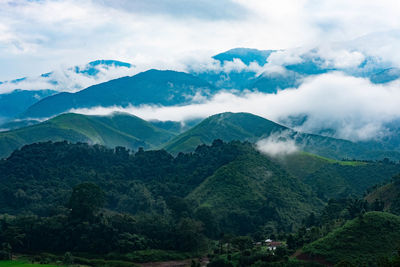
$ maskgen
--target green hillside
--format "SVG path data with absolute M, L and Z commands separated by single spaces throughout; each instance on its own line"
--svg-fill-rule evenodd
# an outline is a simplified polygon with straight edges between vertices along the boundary
M 174 154 L 192 151 L 200 144 L 210 144 L 213 140 L 218 139 L 226 141 L 235 140 L 255 142 L 261 139 L 269 137 L 272 135 L 280 140 L 293 140 L 300 150 L 323 156 L 340 160 L 344 159 L 382 159 L 385 157 L 396 159 L 400 159 L 400 153 L 396 152 L 371 151 L 361 145 L 346 140 L 338 139 L 312 134 L 300 133 L 278 124 L 258 116 L 248 113 L 232 113 L 228 112 L 211 116 L 200 123 L 191 129 L 177 136 L 165 145 L 165 149 Z
M 330 159 L 304 152 L 301 152 L 288 155 L 284 157 L 276 158 L 270 158 L 279 164 L 292 175 L 311 187 L 316 194 L 321 198 L 327 200 L 331 198 L 340 198 L 352 195 L 361 196 L 368 188 L 380 183 L 389 181 L 392 176 L 400 173 L 400 165 L 383 162 L 374 162 L 370 161 L 366 162 L 356 161 L 340 161 Z
M 190 194 L 187 198 L 200 206 L 211 208 L 219 218 L 229 218 L 224 224 L 230 228 L 239 229 L 239 232 L 250 232 L 260 220 L 265 224 L 270 224 L 279 229 L 291 229 L 291 226 L 300 223 L 301 218 L 305 217 L 312 212 L 322 208 L 322 202 L 311 191 L 309 187 L 296 178 L 290 175 L 277 165 L 264 156 L 254 150 L 249 149 L 246 153 L 230 163 L 217 170 L 213 175 L 209 177 Z
M 368 194 L 365 198 L 369 203 L 373 203 L 377 200 L 383 202 L 384 206 L 384 210 L 395 214 L 400 215 L 400 175 L 396 175 L 398 176 L 393 177 L 392 181 L 386 184 L 376 188 L 372 192 Z
M 140 146 L 147 148 L 156 147 L 172 138 L 175 134 L 159 128 L 137 117 L 127 114 L 117 113 L 110 116 L 90 116 L 68 113 L 70 114 L 63 114 L 54 118 L 39 124 L 10 131 L 0 133 L 0 157 L 6 157 L 14 150 L 24 145 L 38 142 L 49 141 L 59 141 L 66 140 L 72 142 L 87 142 L 93 144 L 101 144 L 109 147 L 122 146 L 136 150 Z
M 389 213 L 381 212 L 368 212 L 362 216 L 348 222 L 343 226 L 335 230 L 326 236 L 308 245 L 303 248 L 303 253 L 312 257 L 322 258 L 331 263 L 337 263 L 341 261 L 347 261 L 360 266 L 368 265 L 373 267 L 381 257 L 390 257 L 400 248 L 400 217 Z
M 220 139 L 225 141 L 238 140 L 244 141 L 245 140 L 253 142 L 257 141 L 260 137 L 269 135 L 273 133 L 282 131 L 286 129 L 285 127 L 277 124 L 264 118 L 247 113 L 228 113 L 230 112 L 214 115 L 206 119 L 191 129 L 173 139 L 165 146 L 166 150 L 173 153 L 193 151 L 199 144 L 209 144 L 216 139 Z

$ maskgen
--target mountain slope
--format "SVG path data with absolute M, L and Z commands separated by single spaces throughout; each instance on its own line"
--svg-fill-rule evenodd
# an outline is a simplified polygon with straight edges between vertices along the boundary
M 398 68 L 393 68 L 395 67 L 391 68 L 388 68 L 378 72 L 370 76 L 370 78 L 371 82 L 379 84 L 381 83 L 385 83 L 393 81 L 399 78 L 400 78 L 400 69 Z
M 311 187 L 316 194 L 323 200 L 342 198 L 348 197 L 350 195 L 361 197 L 364 192 L 369 188 L 377 184 L 388 181 L 394 175 L 400 173 L 400 164 L 390 164 L 382 162 L 339 161 L 321 157 L 308 153 L 302 152 L 288 155 L 284 157 L 276 157 L 271 159 L 276 162 L 289 173 Z
M 260 92 L 267 93 L 276 93 L 280 90 L 288 88 L 295 88 L 299 86 L 302 82 L 304 78 L 304 76 L 289 70 L 284 73 L 265 73 L 267 72 L 261 74 L 253 80 L 251 82 L 249 85 L 249 88 Z
M 98 106 L 122 106 L 146 104 L 153 104 L 168 105 L 181 104 L 189 101 L 198 93 L 206 94 L 215 89 L 210 84 L 192 75 L 181 72 L 169 71 L 150 70 L 131 77 L 124 77 L 89 87 L 76 93 L 61 93 L 44 99 L 27 109 L 21 116 L 23 118 L 39 118 L 48 117 L 62 113 L 74 108 L 88 108 Z
M 223 63 L 227 61 L 234 61 L 234 59 L 240 59 L 244 64 L 248 65 L 253 62 L 257 63 L 261 66 L 265 65 L 270 54 L 276 51 L 277 50 L 262 50 L 246 48 L 235 48 L 213 56 L 213 59 L 217 60 Z
M 286 172 L 259 152 L 249 143 L 215 141 L 211 146 L 200 145 L 194 153 L 182 154 L 174 157 L 163 150 L 153 151 L 140 151 L 128 154 L 121 150 L 111 150 L 98 145 L 92 146 L 85 144 L 70 144 L 66 142 L 32 144 L 15 151 L 9 158 L 0 161 L 0 212 L 16 214 L 28 211 L 47 214 L 51 212 L 51 208 L 66 202 L 72 187 L 82 182 L 95 182 L 106 192 L 108 202 L 106 207 L 111 210 L 127 212 L 144 216 L 140 212 L 164 212 L 167 208 L 177 213 L 186 213 L 201 218 L 198 210 L 209 211 L 213 218 L 202 218 L 214 220 L 215 232 L 218 236 L 221 232 L 241 234 L 254 232 L 261 227 L 268 226 L 278 230 L 289 229 L 300 224 L 301 220 L 312 212 L 318 212 L 324 204 L 311 191 L 309 187 Z
M 123 146 L 134 149 L 140 146 L 147 148 L 158 146 L 172 138 L 174 134 L 158 128 L 139 118 L 131 115 L 118 113 L 111 116 L 104 117 L 98 116 L 88 116 L 77 114 L 64 114 L 39 124 L 7 132 L 0 133 L 0 156 L 3 157 L 9 155 L 14 150 L 24 145 L 37 142 L 50 141 L 59 141 L 66 140 L 72 142 L 84 142 L 100 144 L 111 147 L 118 146 Z
M 201 207 L 208 207 L 212 209 L 220 220 L 223 218 L 230 218 L 222 223 L 227 229 L 235 229 L 243 234 L 254 230 L 260 219 L 266 224 L 270 224 L 274 227 L 280 229 L 290 229 L 293 225 L 297 225 L 301 220 L 313 211 L 316 211 L 322 207 L 322 203 L 311 190 L 298 179 L 290 175 L 281 168 L 266 157 L 255 150 L 249 148 L 246 152 L 235 160 L 217 170 L 213 175 L 209 177 L 187 197 L 191 201 L 195 202 Z
M 182 152 L 186 152 L 194 150 L 199 144 L 209 144 L 216 139 L 220 139 L 225 141 L 238 140 L 256 142 L 261 136 L 267 136 L 273 133 L 283 131 L 288 128 L 277 124 L 258 116 L 247 113 L 231 113 L 227 112 L 211 116 L 200 123 L 191 129 L 171 140 L 165 147 L 169 151 L 173 153 Z
M 211 58 L 218 61 L 217 68 L 204 69 L 204 68 L 199 69 L 198 66 L 189 66 L 189 72 L 205 80 L 219 88 L 240 90 L 247 89 L 252 89 L 254 88 L 253 84 L 255 81 L 258 74 L 258 67 L 254 63 L 258 64 L 260 66 L 264 66 L 267 62 L 268 58 L 272 52 L 276 52 L 273 50 L 261 50 L 245 48 L 235 48 L 216 55 Z M 268 92 L 277 88 L 267 88 L 261 87 L 259 91 Z
M 378 201 L 382 202 L 384 206 L 384 210 L 395 214 L 400 216 L 400 176 L 398 171 L 398 174 L 392 178 L 392 181 L 388 183 L 376 188 L 364 198 L 371 204 L 378 200 Z
M 37 90 L 33 91 L 21 90 L 15 90 L 12 92 L 4 94 L 0 94 L 0 125 L 2 122 L 2 117 L 5 120 L 15 117 L 24 111 L 30 106 L 39 101 L 39 100 L 52 95 L 56 93 L 56 91 L 50 90 Z
M 374 266 L 380 257 L 391 257 L 398 249 L 400 237 L 400 217 L 392 214 L 381 212 L 369 212 L 363 216 L 348 222 L 343 226 L 324 237 L 308 245 L 303 248 L 303 253 L 319 258 L 321 257 L 331 263 L 337 263 L 341 261 L 347 261 L 359 266 Z
M 97 60 L 86 64 L 67 68 L 63 68 L 34 77 L 26 77 L 13 80 L 0 82 L 0 124 L 14 119 L 29 107 L 45 97 L 53 95 L 60 92 L 74 92 L 82 89 L 90 85 L 99 83 L 124 76 L 133 72 L 134 66 L 128 63 L 112 60 Z
M 288 140 L 293 140 L 300 150 L 323 156 L 340 160 L 344 158 L 371 159 L 381 159 L 390 155 L 395 159 L 400 159 L 400 153 L 395 152 L 391 153 L 376 151 L 370 151 L 366 148 L 350 141 L 310 134 L 296 132 L 288 128 L 263 118 L 249 113 L 231 113 L 227 112 L 211 116 L 186 132 L 176 137 L 165 146 L 165 149 L 173 153 L 193 151 L 199 144 L 209 144 L 215 139 L 221 139 L 225 141 L 236 140 L 255 142 L 261 139 L 267 138 L 272 136 L 277 141 L 284 142 Z

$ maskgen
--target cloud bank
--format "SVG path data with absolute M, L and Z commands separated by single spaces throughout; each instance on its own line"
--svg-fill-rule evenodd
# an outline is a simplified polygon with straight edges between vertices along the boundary
M 35 77 L 28 77 L 15 81 L 7 81 L 0 84 L 0 94 L 9 93 L 17 89 L 26 90 L 36 90 L 49 89 L 62 92 L 75 92 L 83 89 L 95 84 L 102 83 L 107 81 L 125 76 L 131 76 L 138 73 L 140 69 L 132 65 L 130 67 L 124 66 L 120 66 L 113 64 L 100 64 L 93 66 L 89 64 L 68 68 L 66 67 L 57 69 L 48 74 Z M 88 69 L 95 73 L 91 74 L 87 73 Z
M 123 107 L 96 107 L 88 109 L 80 109 L 70 110 L 73 112 L 91 115 L 105 115 L 115 112 L 127 112 L 147 120 L 176 121 L 183 121 L 198 118 L 204 118 L 217 113 L 228 112 L 249 112 L 277 122 L 287 122 L 289 117 L 295 117 L 300 114 L 305 116 L 306 120 L 302 125 L 296 126 L 295 130 L 312 133 L 323 131 L 327 129 L 333 130 L 333 136 L 354 141 L 376 139 L 380 138 L 388 134 L 385 124 L 400 118 L 400 80 L 381 85 L 373 84 L 367 79 L 352 77 L 339 72 L 325 74 L 309 77 L 297 88 L 282 90 L 275 94 L 265 94 L 258 92 L 247 92 L 239 93 L 228 91 L 224 91 L 217 94 L 210 99 L 197 103 L 180 106 L 154 106 L 150 105 Z
M 317 1 L 313 0 L 283 0 L 279 1 L 267 0 L 223 0 L 219 1 L 203 0 L 172 1 L 152 0 L 143 1 L 133 0 L 44 0 L 38 1 L 16 0 L 1 0 L 0 6 L 0 80 L 11 80 L 23 76 L 35 76 L 57 68 L 60 64 L 69 65 L 81 64 L 101 58 L 107 58 L 136 63 L 161 61 L 170 65 L 188 54 L 194 54 L 203 51 L 209 56 L 234 47 L 253 47 L 261 49 L 283 49 L 307 46 L 317 46 L 322 43 L 335 41 L 342 42 L 352 40 L 371 33 L 385 31 L 391 33 L 374 38 L 375 42 L 367 42 L 359 41 L 347 44 L 369 46 L 368 51 L 387 55 L 387 58 L 400 62 L 400 58 L 394 54 L 390 56 L 399 43 L 396 33 L 391 32 L 400 28 L 398 0 L 356 0 L 352 1 L 338 0 Z

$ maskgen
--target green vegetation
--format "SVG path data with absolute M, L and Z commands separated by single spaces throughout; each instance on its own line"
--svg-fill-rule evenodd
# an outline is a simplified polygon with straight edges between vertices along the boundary
M 258 116 L 248 113 L 231 113 L 227 112 L 209 117 L 191 129 L 177 136 L 165 145 L 165 149 L 174 154 L 181 152 L 188 152 L 193 151 L 199 144 L 211 144 L 212 140 L 219 139 L 226 141 L 236 140 L 254 142 L 267 137 L 274 136 L 283 141 L 290 139 L 294 140 L 297 146 L 302 150 L 325 157 L 332 158 L 339 160 L 346 159 L 382 159 L 386 157 L 398 160 L 400 157 L 400 153 L 396 152 L 372 151 L 367 147 L 349 141 L 327 137 L 317 135 L 300 133 L 278 124 Z
M 205 144 L 211 144 L 216 139 L 220 139 L 226 141 L 238 140 L 245 141 L 249 141 L 253 142 L 258 140 L 261 136 L 268 136 L 273 133 L 285 130 L 286 128 L 273 122 L 257 116 L 247 113 L 222 113 L 209 117 L 191 129 L 170 141 L 165 147 L 166 150 L 173 153 L 193 151 L 198 145 Z
M 389 161 L 338 161 L 307 153 L 301 152 L 277 158 L 270 158 L 279 164 L 289 173 L 299 179 L 304 183 L 310 186 L 317 195 L 322 199 L 327 201 L 331 198 L 343 198 L 352 195 L 360 197 L 368 188 L 376 184 L 388 181 L 394 175 L 400 173 L 400 165 Z
M 375 186 L 373 191 L 368 194 L 365 198 L 369 203 L 383 202 L 384 206 L 384 210 L 395 214 L 400 216 L 400 175 L 397 175 L 392 178 L 391 182 L 390 182 L 379 187 Z
M 188 195 L 188 200 L 199 203 L 200 207 L 208 207 L 212 209 L 218 217 L 226 218 L 226 224 L 235 226 L 243 234 L 252 231 L 260 220 L 266 224 L 274 225 L 279 230 L 291 230 L 291 227 L 298 222 L 297 218 L 303 218 L 312 212 L 322 209 L 323 204 L 309 188 L 297 179 L 291 176 L 278 166 L 254 150 L 250 150 L 249 152 L 217 170 L 213 175 L 209 177 L 192 192 Z
M 365 264 L 372 265 L 378 262 L 380 258 L 390 257 L 396 253 L 400 247 L 400 217 L 388 213 L 380 212 L 369 212 L 348 222 L 343 226 L 335 230 L 326 236 L 308 245 L 303 248 L 303 253 L 307 254 L 312 257 L 321 257 L 327 261 L 333 263 L 337 263 L 341 261 L 347 261 L 358 266 Z
M 47 267 L 56 267 L 57 265 L 40 264 L 30 263 L 23 261 L 0 261 L 0 267 L 42 267 L 40 266 Z
M 72 142 L 87 142 L 93 144 L 101 144 L 109 147 L 122 146 L 134 149 L 139 147 L 150 148 L 159 146 L 172 138 L 175 134 L 159 128 L 137 117 L 131 115 L 120 113 L 116 113 L 110 116 L 89 116 L 69 113 L 61 115 L 39 124 L 7 132 L 0 133 L 0 157 L 8 156 L 14 150 L 24 145 L 37 142 L 50 141 L 61 141 L 66 140 Z
M 111 148 L 119 146 L 135 149 L 142 147 L 146 149 L 155 149 L 164 148 L 175 155 L 181 152 L 193 152 L 199 144 L 210 144 L 217 138 L 227 142 L 235 140 L 254 142 L 272 136 L 282 141 L 292 139 L 300 149 L 310 153 L 339 160 L 355 158 L 364 160 L 389 158 L 394 159 L 400 159 L 400 153 L 391 151 L 371 151 L 368 147 L 348 141 L 315 135 L 299 133 L 261 117 L 246 113 L 223 113 L 209 117 L 189 130 L 176 122 L 148 122 L 131 115 L 120 113 L 115 113 L 110 116 L 88 116 L 76 114 L 63 114 L 39 124 L 0 133 L 0 157 L 5 157 L 9 155 L 16 149 L 30 143 L 49 141 L 87 142 L 91 144 L 100 144 Z M 351 166 L 358 163 L 354 161 L 345 161 L 337 164 Z M 197 121 L 191 121 L 188 125 L 193 126 Z
M 130 266 L 135 262 L 161 261 L 194 258 L 208 254 L 213 267 L 219 264 L 249 266 L 305 266 L 304 262 L 288 258 L 305 244 L 303 255 L 330 262 L 345 260 L 372 262 L 381 257 L 393 261 L 385 251 L 394 251 L 394 247 L 384 247 L 376 253 L 371 252 L 368 242 L 353 259 L 332 244 L 332 240 L 353 242 L 352 247 L 359 245 L 355 239 L 363 231 L 380 242 L 394 243 L 399 236 L 388 228 L 398 226 L 396 216 L 372 211 L 382 211 L 385 207 L 383 201 L 368 201 L 351 198 L 351 194 L 362 195 L 362 189 L 386 181 L 396 173 L 400 173 L 400 165 L 386 160 L 381 162 L 357 161 L 337 161 L 306 153 L 299 153 L 279 158 L 272 158 L 261 153 L 248 142 L 213 140 L 212 145 L 200 145 L 191 153 L 178 153 L 175 157 L 164 150 L 146 151 L 139 149 L 134 152 L 122 147 L 111 149 L 98 145 L 89 145 L 84 143 L 48 142 L 29 145 L 15 151 L 6 159 L 0 160 L 0 254 L 3 259 L 10 259 L 13 253 L 53 253 L 41 256 L 37 262 L 51 263 L 63 261 L 95 266 Z M 267 238 L 281 241 L 283 245 L 273 253 L 256 243 Z M 374 227 L 364 227 L 364 224 L 372 224 L 383 229 L 376 232 Z M 398 187 L 399 179 L 395 176 L 390 183 Z M 340 240 L 337 233 L 349 238 Z M 368 251 L 369 257 L 362 256 Z M 327 200 L 327 196 L 337 198 Z

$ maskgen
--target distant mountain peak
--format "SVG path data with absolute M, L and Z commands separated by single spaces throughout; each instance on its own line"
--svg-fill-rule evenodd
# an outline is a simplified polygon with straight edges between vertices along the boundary
M 213 56 L 213 59 L 217 60 L 223 63 L 226 61 L 232 61 L 235 59 L 240 59 L 244 64 L 248 65 L 253 62 L 255 62 L 262 66 L 267 63 L 267 60 L 271 53 L 275 52 L 277 50 L 261 50 L 250 48 L 234 48 L 219 54 Z

